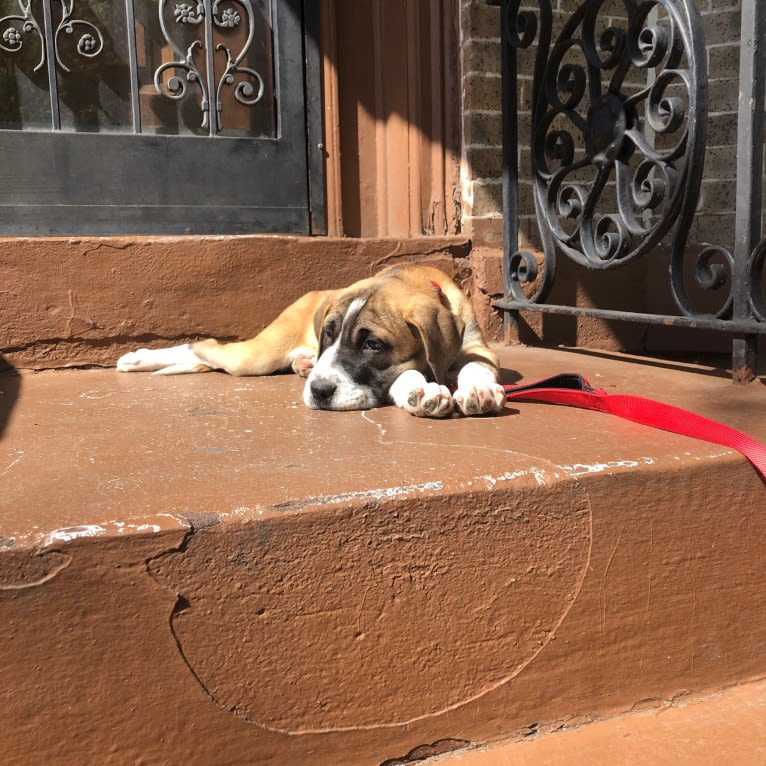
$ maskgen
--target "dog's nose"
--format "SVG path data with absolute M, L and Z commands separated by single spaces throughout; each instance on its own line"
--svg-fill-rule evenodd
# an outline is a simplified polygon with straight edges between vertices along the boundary
M 326 402 L 330 400 L 335 392 L 337 387 L 337 383 L 330 379 L 318 377 L 311 382 L 310 387 L 312 395 L 317 402 Z

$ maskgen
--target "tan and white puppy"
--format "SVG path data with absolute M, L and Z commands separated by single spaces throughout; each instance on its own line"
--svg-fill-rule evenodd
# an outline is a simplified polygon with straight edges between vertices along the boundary
M 116 364 L 120 371 L 153 371 L 162 375 L 221 370 L 236 376 L 265 375 L 290 369 L 307 378 L 302 399 L 309 408 L 332 410 L 362 410 L 393 403 L 419 417 L 446 417 L 456 408 L 467 416 L 501 412 L 506 396 L 498 381 L 498 359 L 488 347 L 466 296 L 443 272 L 424 265 L 409 264 L 390 267 L 342 290 L 309 292 L 286 309 L 254 339 L 224 344 L 212 339 L 163 349 L 142 349 L 123 355 Z M 452 395 L 448 386 L 456 387 Z

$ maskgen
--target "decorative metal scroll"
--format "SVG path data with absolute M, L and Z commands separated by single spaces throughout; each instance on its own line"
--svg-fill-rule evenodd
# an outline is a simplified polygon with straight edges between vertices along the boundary
M 766 242 L 755 247 L 745 269 L 735 268 L 734 256 L 721 245 L 706 245 L 697 256 L 692 275 L 695 291 L 723 291 L 715 310 L 697 311 L 687 288 L 686 244 L 698 201 L 704 160 L 707 107 L 706 55 L 700 13 L 694 0 L 585 0 L 567 18 L 560 34 L 552 40 L 553 13 L 550 0 L 538 0 L 538 10 L 522 10 L 520 0 L 501 0 L 501 15 L 503 28 L 506 256 L 506 298 L 497 307 L 513 310 L 531 308 L 558 313 L 579 313 L 669 324 L 701 326 L 758 333 L 766 332 L 763 281 Z M 544 305 L 554 283 L 557 257 L 562 254 L 589 269 L 611 269 L 643 257 L 669 236 L 671 253 L 670 273 L 671 291 L 681 316 L 657 317 Z M 518 250 L 518 230 L 512 221 L 518 217 L 516 95 L 516 54 L 536 43 L 531 115 L 531 167 L 536 215 L 543 249 L 542 263 L 533 253 Z M 749 311 L 734 310 L 740 279 L 746 279 Z
M 65 72 L 71 72 L 71 67 L 62 59 L 59 42 L 62 34 L 77 36 L 76 51 L 81 58 L 91 59 L 96 57 L 104 50 L 104 39 L 100 30 L 90 22 L 74 17 L 74 0 L 59 0 L 62 7 L 62 16 L 52 33 L 54 56 L 59 68 Z M 38 71 L 47 65 L 46 56 L 45 33 L 39 26 L 32 13 L 32 0 L 18 0 L 20 14 L 10 15 L 0 18 L 0 49 L 8 53 L 19 53 L 25 45 L 25 36 L 33 35 L 39 39 L 41 54 L 40 58 L 33 71 Z
M 184 51 L 174 39 L 173 30 L 168 27 L 165 11 L 171 0 L 160 0 L 159 19 L 163 35 L 175 52 L 177 59 L 163 64 L 155 70 L 154 83 L 158 93 L 175 100 L 186 98 L 189 83 L 199 91 L 201 111 L 203 115 L 201 127 L 210 130 L 211 135 L 222 131 L 222 95 L 224 88 L 234 85 L 233 95 L 237 102 L 245 106 L 254 106 L 262 99 L 264 92 L 264 80 L 258 72 L 241 64 L 249 51 L 255 35 L 254 15 L 249 0 L 204 0 L 196 5 L 176 2 L 173 11 L 174 23 L 180 25 L 204 25 L 204 41 L 196 39 Z M 247 38 L 236 54 L 226 45 L 219 43 L 213 48 L 213 27 L 222 32 L 238 28 L 244 21 L 247 26 Z M 221 51 L 225 57 L 225 65 L 217 81 L 215 71 L 215 51 Z M 196 51 L 204 55 L 206 75 L 201 74 L 197 61 Z M 168 70 L 174 73 L 165 83 L 163 76 Z M 211 99 L 215 104 L 215 109 L 211 120 Z M 237 80 L 238 75 L 245 78 Z

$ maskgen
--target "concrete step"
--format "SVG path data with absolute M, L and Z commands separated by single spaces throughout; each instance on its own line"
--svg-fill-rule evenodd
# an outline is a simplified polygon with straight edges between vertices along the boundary
M 704 699 L 680 698 L 668 703 L 655 700 L 646 702 L 649 709 L 548 734 L 536 734 L 515 742 L 473 749 L 429 760 L 431 764 L 440 763 L 451 766 L 634 766 L 641 764 L 656 766 L 680 766 L 684 764 L 699 766 L 763 766 L 766 762 L 766 682 L 762 681 L 731 688 Z
M 701 697 L 766 675 L 765 487 L 745 459 L 730 450 L 585 411 L 519 402 L 498 418 L 421 421 L 393 408 L 349 413 L 312 412 L 300 404 L 302 381 L 292 376 L 240 380 L 217 374 L 164 378 L 99 369 L 5 376 L 1 386 L 6 421 L 0 445 L 0 647 L 4 764 L 52 763 L 245 764 L 393 764 L 424 744 L 423 753 L 480 745 L 620 715 L 647 702 Z M 575 369 L 607 389 L 636 393 L 693 409 L 766 440 L 766 389 L 761 381 L 739 388 L 713 368 L 593 354 L 506 347 L 500 351 L 508 383 Z

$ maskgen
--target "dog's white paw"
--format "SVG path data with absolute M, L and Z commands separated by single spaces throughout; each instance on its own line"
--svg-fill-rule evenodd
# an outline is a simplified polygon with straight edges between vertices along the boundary
M 505 406 L 506 396 L 503 387 L 496 382 L 494 374 L 487 368 L 479 364 L 472 362 L 464 366 L 458 374 L 458 387 L 454 394 L 454 400 L 457 407 L 463 414 L 469 416 L 500 413 Z
M 447 387 L 436 383 L 427 383 L 422 387 L 418 387 L 410 391 L 403 408 L 415 416 L 422 417 L 442 418 L 448 416 L 452 413 L 454 405 L 453 399 Z
M 454 398 L 457 407 L 464 414 L 470 416 L 501 412 L 505 405 L 506 395 L 502 386 L 498 384 L 491 384 L 482 386 L 473 386 L 467 389 L 459 389 L 455 391 Z
M 116 366 L 119 371 L 124 372 L 151 371 L 160 369 L 164 366 L 152 353 L 151 349 L 142 348 L 135 351 L 124 354 L 117 361 Z
M 291 358 L 291 367 L 292 371 L 301 377 L 307 378 L 314 367 L 317 360 L 316 354 L 311 352 L 297 354 Z
M 167 375 L 194 372 L 210 367 L 193 353 L 190 343 L 166 348 L 152 349 L 143 348 L 125 354 L 118 359 L 116 365 L 119 372 L 154 372 Z
M 427 382 L 423 374 L 415 370 L 408 370 L 401 374 L 394 382 L 389 392 L 391 398 L 397 406 L 418 417 L 444 418 L 451 414 L 454 405 L 452 397 L 446 386 Z

